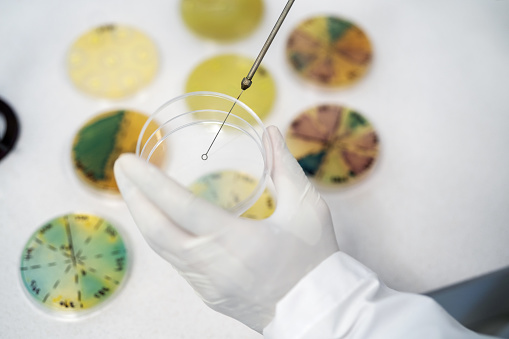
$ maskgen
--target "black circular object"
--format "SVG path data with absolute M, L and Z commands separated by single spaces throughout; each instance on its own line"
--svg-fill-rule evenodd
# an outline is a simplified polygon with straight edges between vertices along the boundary
M 13 148 L 19 135 L 19 122 L 14 112 L 10 106 L 1 99 L 0 100 L 0 115 L 4 117 L 6 124 L 6 129 L 5 133 L 2 138 L 0 134 L 0 160 L 2 160 Z

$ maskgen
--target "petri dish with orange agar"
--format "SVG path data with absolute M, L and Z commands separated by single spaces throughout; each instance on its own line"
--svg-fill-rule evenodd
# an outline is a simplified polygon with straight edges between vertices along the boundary
M 356 111 L 340 105 L 321 105 L 304 111 L 293 120 L 286 134 L 286 142 L 289 149 L 309 177 L 313 178 L 315 182 L 321 185 L 331 187 L 345 187 L 361 181 L 371 172 L 379 155 L 379 139 L 378 134 L 370 122 L 362 115 Z
M 364 31 L 352 22 L 333 16 L 316 16 L 308 19 L 300 23 L 292 32 L 287 41 L 286 51 L 287 59 L 293 70 L 303 79 L 321 87 L 334 88 L 345 86 L 355 83 L 365 75 L 371 63 L 373 55 L 371 43 Z

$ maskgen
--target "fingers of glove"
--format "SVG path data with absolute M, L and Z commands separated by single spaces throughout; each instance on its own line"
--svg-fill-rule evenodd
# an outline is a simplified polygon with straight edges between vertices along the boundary
M 267 128 L 269 140 L 263 139 L 266 142 L 270 141 L 273 151 L 274 156 L 273 160 L 272 177 L 277 194 L 277 207 L 271 219 L 282 228 L 295 236 L 310 245 L 314 245 L 321 239 L 323 232 L 324 221 L 330 220 L 330 213 L 325 202 L 321 199 L 320 195 L 309 181 L 301 167 L 286 146 L 282 135 L 276 127 L 271 126 Z
M 162 211 L 155 206 L 130 180 L 118 166 L 115 166 L 115 175 L 118 186 L 135 222 L 146 240 L 153 249 L 157 253 L 170 262 L 172 257 L 169 253 L 177 253 L 182 251 L 183 247 L 193 239 L 192 235 L 171 222 Z
M 297 161 L 290 152 L 287 147 L 283 137 L 277 127 L 270 125 L 267 129 L 267 136 L 264 135 L 264 143 L 270 142 L 273 150 L 273 154 L 272 179 L 278 195 L 278 205 L 287 206 L 293 208 L 297 208 L 298 204 L 304 199 L 313 204 L 318 203 L 320 199 L 320 195 L 316 191 L 314 187 L 309 181 L 301 167 Z
M 240 221 L 224 210 L 202 199 L 197 197 L 188 190 L 164 174 L 157 168 L 132 154 L 124 154 L 115 162 L 115 175 L 122 173 L 145 197 L 178 226 L 192 234 L 197 235 L 206 235 L 214 233 L 236 222 Z

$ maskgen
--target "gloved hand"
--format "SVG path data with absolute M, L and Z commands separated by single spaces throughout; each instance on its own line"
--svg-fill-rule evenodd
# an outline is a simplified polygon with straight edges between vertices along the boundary
M 273 150 L 273 167 L 271 173 L 277 197 L 277 208 L 270 218 L 258 221 L 236 217 L 224 210 L 196 196 L 151 165 L 131 154 L 122 155 L 115 164 L 115 176 L 122 195 L 135 221 L 146 240 L 157 253 L 173 265 L 195 290 L 207 305 L 215 310 L 238 320 L 259 332 L 272 320 L 277 302 L 305 275 L 325 259 L 338 250 L 329 209 L 286 147 L 283 137 L 276 127 L 270 126 L 264 136 L 264 143 L 271 143 Z

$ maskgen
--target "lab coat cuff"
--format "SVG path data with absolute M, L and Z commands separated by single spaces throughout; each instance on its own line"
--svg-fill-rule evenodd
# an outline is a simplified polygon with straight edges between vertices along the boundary
M 268 339 L 275 338 L 279 339 L 288 338 L 302 338 L 317 324 L 321 322 L 323 318 L 327 318 L 331 310 L 336 309 L 340 302 L 351 295 L 360 285 L 370 281 L 377 280 L 376 275 L 369 269 L 346 254 L 341 252 L 336 252 L 321 263 L 296 284 L 277 304 L 274 318 L 263 331 L 264 337 Z

